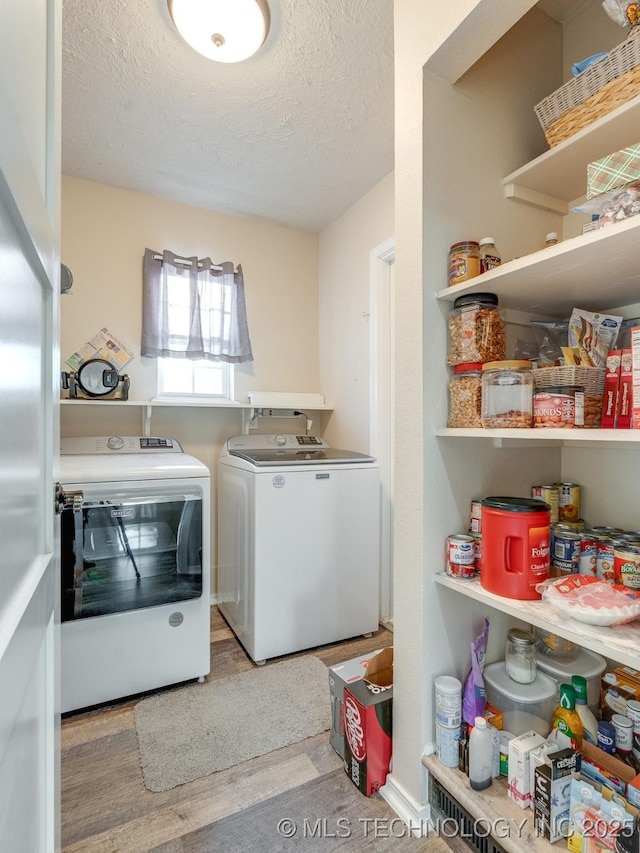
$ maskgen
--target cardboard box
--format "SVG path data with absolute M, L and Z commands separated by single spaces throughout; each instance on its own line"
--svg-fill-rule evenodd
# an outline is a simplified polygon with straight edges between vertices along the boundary
M 570 799 L 572 772 L 579 768 L 580 756 L 570 748 L 547 755 L 545 761 L 535 770 L 534 795 L 534 824 L 537 836 L 546 838 L 551 844 L 569 835 Z
M 532 730 L 522 735 L 514 738 L 509 743 L 508 784 L 508 797 L 522 809 L 531 807 L 532 799 L 530 772 L 530 752 L 543 743 L 546 739 Z
M 619 389 L 616 412 L 616 428 L 621 429 L 628 429 L 632 427 L 633 374 L 632 349 L 624 349 L 620 351 L 621 355 L 621 360 L 619 380 Z
M 582 773 L 574 772 L 572 776 L 570 800 L 569 835 L 566 848 L 574 853 L 602 853 L 616 849 L 615 836 L 620 832 L 630 833 L 639 814 L 637 809 L 631 805 L 622 797 L 608 789 L 590 781 Z
M 393 649 L 384 649 L 370 661 L 363 679 L 344 687 L 344 720 L 345 746 L 344 765 L 345 771 L 356 787 L 367 796 L 374 794 L 384 785 L 389 770 L 392 748 Z
M 630 805 L 640 809 L 640 775 L 636 775 L 634 779 L 630 780 L 627 786 L 627 794 L 626 798 Z
M 625 185 L 640 178 L 640 143 L 636 143 L 588 164 L 587 169 L 587 198 L 590 199 L 601 194 Z
M 487 701 L 483 715 L 483 716 L 491 726 L 499 731 L 503 730 L 503 713 L 489 703 Z
M 330 743 L 339 756 L 344 760 L 344 687 L 361 680 L 369 663 L 374 656 L 382 650 L 377 650 L 366 655 L 352 659 L 336 665 L 329 667 L 329 680 L 331 711 Z
M 601 421 L 600 428 L 614 428 L 616 424 L 617 405 L 619 390 L 619 384 L 621 360 L 621 350 L 610 350 L 607 357 Z
M 631 340 L 632 378 L 632 389 L 635 388 L 636 395 L 632 403 L 631 427 L 635 429 L 640 429 L 640 327 L 635 326 L 630 329 Z
M 635 777 L 635 770 L 615 756 L 607 753 L 598 747 L 583 740 L 580 752 L 582 757 L 581 770 L 584 776 L 600 786 L 600 790 L 607 788 L 625 797 L 628 783 Z

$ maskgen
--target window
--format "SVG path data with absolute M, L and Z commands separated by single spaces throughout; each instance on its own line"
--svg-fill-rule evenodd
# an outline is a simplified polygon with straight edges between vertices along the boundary
M 166 250 L 161 254 L 147 249 L 144 256 L 142 355 L 158 359 L 158 396 L 193 396 L 232 399 L 233 364 L 253 360 L 247 324 L 242 268 L 229 262 L 214 266 L 210 258 L 181 258 Z
M 158 380 L 157 393 L 158 397 L 182 397 L 187 396 L 233 400 L 233 366 L 225 362 L 197 361 L 181 359 L 158 358 Z

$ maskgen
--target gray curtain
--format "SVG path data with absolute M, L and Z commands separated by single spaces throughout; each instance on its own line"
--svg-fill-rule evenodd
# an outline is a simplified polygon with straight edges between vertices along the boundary
M 234 363 L 253 360 L 247 322 L 242 268 L 239 264 L 235 270 L 231 261 L 216 265 L 208 258 L 182 258 L 167 250 L 161 253 L 146 248 L 143 269 L 143 317 L 141 355 L 151 357 L 201 359 Z

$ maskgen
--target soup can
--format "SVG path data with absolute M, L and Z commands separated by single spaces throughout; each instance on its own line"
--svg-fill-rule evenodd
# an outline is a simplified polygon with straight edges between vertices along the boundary
M 593 531 L 590 527 L 581 532 L 580 551 L 579 570 L 579 574 L 596 577 L 597 573 L 597 554 L 598 534 Z
M 597 545 L 597 551 L 596 576 L 600 579 L 613 582 L 614 578 L 614 538 L 607 535 L 601 535 L 598 540 Z
M 559 490 L 557 485 L 537 485 L 532 487 L 532 497 L 543 501 L 549 505 L 551 516 L 550 518 L 551 524 L 559 522 Z
M 581 533 L 568 525 L 561 522 L 552 526 L 552 562 L 555 567 L 561 569 L 564 573 L 579 572 L 581 541 Z
M 476 565 L 475 542 L 473 536 L 465 534 L 453 534 L 447 537 L 446 545 L 445 564 L 446 574 L 452 577 L 467 579 L 474 577 L 476 573 Z
M 480 573 L 480 568 L 482 549 L 482 538 L 481 534 L 474 534 L 473 536 L 475 548 L 475 563 L 476 573 Z
M 573 483 L 558 483 L 559 495 L 559 521 L 577 521 L 580 516 L 580 486 Z
M 615 582 L 620 583 L 627 587 L 634 589 L 640 589 L 640 546 L 629 544 L 623 540 L 616 540 L 614 543 L 614 557 L 613 570 Z

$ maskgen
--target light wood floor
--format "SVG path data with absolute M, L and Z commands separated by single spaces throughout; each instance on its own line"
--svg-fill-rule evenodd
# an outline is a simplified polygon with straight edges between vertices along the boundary
M 379 795 L 366 799 L 349 781 L 326 733 L 162 793 L 149 792 L 145 787 L 139 762 L 133 710 L 138 697 L 94 710 L 65 716 L 62 723 L 62 838 L 64 853 L 197 853 L 244 853 L 249 851 L 332 850 L 340 849 L 381 851 L 449 853 L 448 845 L 434 836 L 420 839 L 409 837 L 393 811 Z M 215 607 L 211 612 L 211 680 L 252 669 L 253 665 Z M 327 666 L 393 644 L 393 635 L 382 627 L 371 639 L 361 638 L 300 653 L 317 655 Z M 290 819 L 298 826 L 295 838 L 286 838 L 277 830 L 281 820 Z

